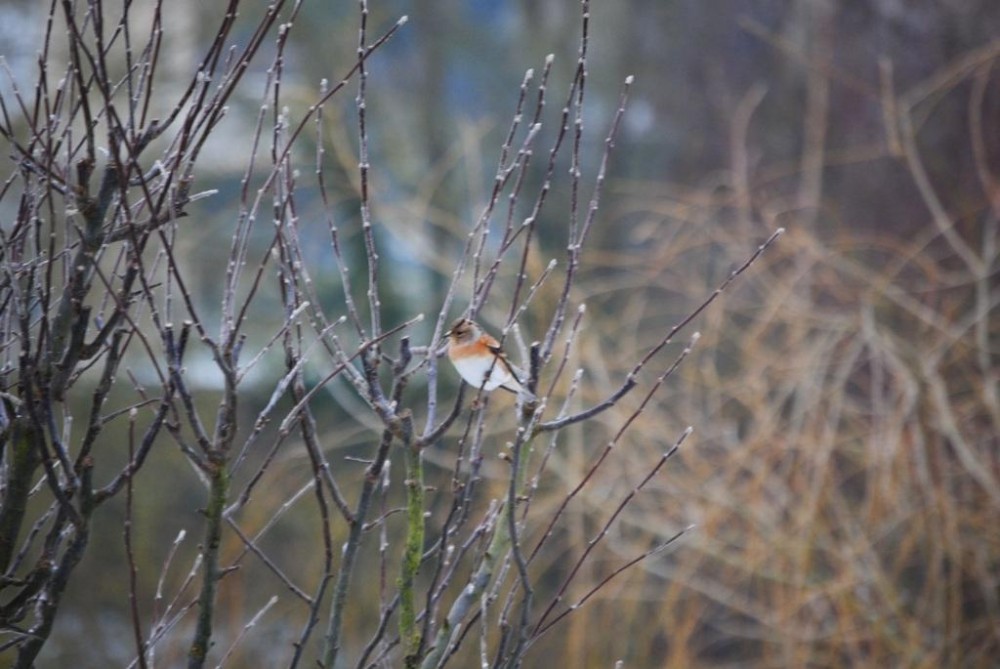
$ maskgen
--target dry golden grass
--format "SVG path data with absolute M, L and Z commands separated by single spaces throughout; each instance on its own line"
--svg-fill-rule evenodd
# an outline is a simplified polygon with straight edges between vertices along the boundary
M 793 226 L 775 250 L 695 325 L 702 333 L 696 352 L 658 398 L 657 409 L 645 413 L 581 502 L 581 514 L 598 519 L 641 478 L 650 461 L 688 423 L 696 430 L 679 455 L 636 501 L 610 540 L 605 571 L 690 523 L 698 526 L 675 551 L 642 563 L 646 574 L 628 576 L 628 586 L 602 592 L 606 601 L 581 610 L 573 623 L 579 634 L 608 626 L 630 639 L 625 666 L 905 666 L 910 667 L 991 666 L 1000 652 L 1000 447 L 1000 406 L 997 402 L 995 362 L 1000 320 L 989 317 L 997 299 L 995 279 L 941 268 L 942 244 L 922 239 L 889 241 L 857 235 L 824 241 L 807 227 Z M 607 257 L 607 275 L 591 275 L 590 339 L 581 352 L 592 379 L 621 377 L 614 363 L 653 343 L 688 297 L 711 290 L 755 233 L 739 223 L 704 225 L 694 215 L 677 225 L 652 224 L 632 240 L 635 254 L 654 259 L 641 270 L 622 269 L 621 257 Z M 578 481 L 598 441 L 593 434 L 565 447 L 566 479 Z M 573 666 L 607 666 L 611 656 L 594 655 L 591 638 L 589 658 Z M 566 537 L 567 553 L 581 550 L 589 534 Z M 624 420 L 635 400 L 606 421 Z M 629 289 L 646 281 L 646 291 Z

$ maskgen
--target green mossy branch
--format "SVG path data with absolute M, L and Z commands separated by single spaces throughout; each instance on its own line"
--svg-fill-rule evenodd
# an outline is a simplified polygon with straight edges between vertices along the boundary
M 219 561 L 223 518 L 229 487 L 229 478 L 228 469 L 223 458 L 216 457 L 210 464 L 210 492 L 209 503 L 205 511 L 206 521 L 203 554 L 203 579 L 198 606 L 199 615 L 197 620 L 195 636 L 188 654 L 188 669 L 200 669 L 204 664 L 211 642 L 215 594 L 220 576 Z
M 407 530 L 399 585 L 400 593 L 400 612 L 399 617 L 400 635 L 405 651 L 405 665 L 408 669 L 418 667 L 422 643 L 421 631 L 417 623 L 415 604 L 414 581 L 421 565 L 424 546 L 425 530 L 425 517 L 424 512 L 425 494 L 422 450 L 412 445 L 406 448 Z
M 27 507 L 27 499 L 33 483 L 33 475 L 40 463 L 40 449 L 36 441 L 39 435 L 32 429 L 30 421 L 16 417 L 11 423 L 10 434 L 10 445 L 11 463 L 6 478 L 2 507 L 0 505 L 0 573 L 6 573 L 10 564 Z

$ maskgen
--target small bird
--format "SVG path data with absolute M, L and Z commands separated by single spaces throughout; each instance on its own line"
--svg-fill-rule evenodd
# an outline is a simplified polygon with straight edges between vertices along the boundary
M 465 318 L 457 319 L 445 334 L 449 340 L 447 351 L 449 358 L 462 378 L 473 387 L 491 391 L 498 387 L 529 398 L 534 397 L 522 383 L 523 372 L 511 364 L 495 338 L 486 333 L 473 321 Z

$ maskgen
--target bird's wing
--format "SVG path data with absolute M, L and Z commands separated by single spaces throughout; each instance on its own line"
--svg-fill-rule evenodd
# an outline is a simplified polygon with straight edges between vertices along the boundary
M 517 394 L 521 392 L 530 393 L 524 385 L 526 377 L 526 373 L 522 370 L 510 362 L 499 343 L 496 339 L 489 335 L 484 333 L 481 340 L 496 357 L 496 364 L 502 366 L 505 371 L 510 374 L 513 380 L 513 384 L 505 384 L 498 386 L 510 392 Z
M 500 356 L 504 355 L 503 351 L 498 340 L 497 340 L 489 334 L 483 333 L 480 339 L 481 343 L 485 345 L 490 351 L 496 355 Z
M 510 362 L 499 343 L 495 338 L 487 334 L 483 334 L 481 340 L 487 347 L 497 358 L 497 364 L 502 366 L 504 370 L 511 374 L 518 383 L 522 383 L 521 379 L 523 378 L 524 373 Z

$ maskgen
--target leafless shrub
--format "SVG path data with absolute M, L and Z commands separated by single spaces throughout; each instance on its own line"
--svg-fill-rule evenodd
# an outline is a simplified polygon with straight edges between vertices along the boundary
M 632 81 L 626 78 L 595 175 L 583 174 L 584 116 L 590 14 L 585 0 L 578 60 L 561 106 L 551 110 L 551 58 L 524 78 L 487 206 L 468 228 L 429 337 L 415 345 L 419 312 L 390 320 L 383 304 L 383 245 L 371 195 L 367 63 L 406 21 L 373 28 L 362 0 L 356 57 L 299 112 L 286 106 L 286 57 L 301 3 L 276 0 L 258 13 L 230 0 L 197 67 L 166 102 L 156 88 L 167 57 L 162 39 L 165 2 L 140 17 L 129 2 L 114 16 L 103 4 L 64 1 L 49 10 L 35 87 L 4 96 L 2 131 L 15 167 L 0 191 L 4 211 L 0 287 L 3 483 L 0 531 L 3 649 L 16 654 L 15 667 L 32 667 L 59 621 L 62 600 L 84 555 L 117 519 L 105 507 L 120 502 L 130 624 L 135 667 L 175 662 L 184 646 L 190 668 L 232 661 L 263 627 L 277 628 L 282 643 L 269 649 L 266 663 L 433 667 L 450 663 L 519 666 L 529 649 L 630 568 L 665 550 L 684 532 L 684 521 L 608 564 L 593 560 L 689 433 L 682 423 L 657 430 L 654 453 L 630 461 L 628 478 L 600 492 L 606 503 L 558 575 L 549 569 L 566 543 L 554 539 L 565 527 L 568 508 L 593 493 L 622 443 L 698 339 L 682 332 L 779 236 L 774 231 L 692 311 L 653 331 L 642 352 L 601 391 L 574 364 L 587 317 L 574 291 L 583 267 L 582 253 L 598 220 L 607 167 Z M 438 365 L 445 324 L 458 310 L 472 317 L 502 315 L 501 340 L 522 357 L 537 398 L 500 406 L 477 388 L 447 394 Z M 247 96 L 250 71 L 264 83 L 256 116 L 240 119 L 239 146 L 229 148 L 244 168 L 217 285 L 202 285 L 187 257 L 201 214 L 196 201 L 211 197 L 199 167 L 213 153 L 237 95 Z M 189 568 L 172 577 L 186 535 L 137 537 L 132 521 L 143 508 L 153 458 L 167 450 L 182 454 L 199 482 L 203 538 Z M 355 93 L 358 165 L 351 178 L 359 208 L 353 250 L 336 221 L 326 162 L 326 113 L 349 89 Z M 535 503 L 537 491 L 551 484 L 561 434 L 602 419 L 609 434 L 590 462 L 566 478 L 568 492 Z M 564 257 L 539 268 L 529 262 L 550 191 L 558 186 L 569 190 Z M 273 592 L 242 620 L 220 606 L 238 595 L 243 571 L 268 579 L 293 603 L 282 610 Z M 142 599 L 138 547 L 152 541 L 168 546 L 152 602 Z M 447 436 L 456 440 L 444 476 L 429 487 L 424 458 Z M 269 541 L 294 513 L 307 527 L 291 553 Z M 332 396 L 349 405 L 350 430 L 330 432 L 322 410 Z M 306 189 L 321 196 L 326 224 L 302 215 Z M 319 275 L 339 271 L 340 298 L 333 302 L 316 287 Z M 486 449 L 503 441 L 501 485 L 492 486 L 483 469 L 498 465 Z M 526 345 L 518 320 L 533 311 L 540 338 Z M 322 236 L 330 250 L 320 263 L 311 249 Z M 392 459 L 402 460 L 404 476 L 389 476 Z M 315 149 L 314 181 L 302 177 Z M 289 612 L 291 623 L 275 622 L 275 609 Z M 302 455 L 308 469 L 288 465 Z

